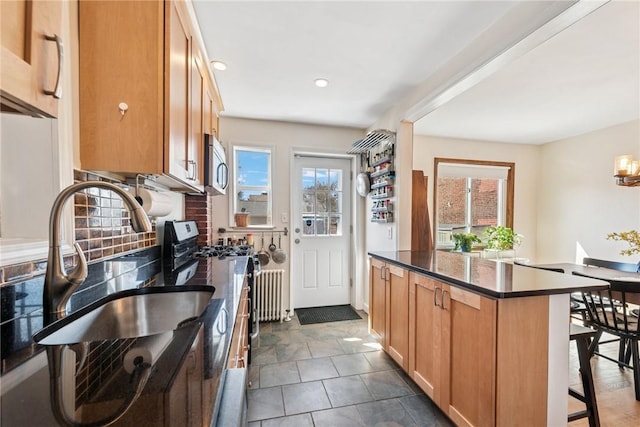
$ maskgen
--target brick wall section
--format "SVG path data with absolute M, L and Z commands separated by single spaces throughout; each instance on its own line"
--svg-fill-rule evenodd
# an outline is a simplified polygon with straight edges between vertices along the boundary
M 212 237 L 213 233 L 212 226 L 213 222 L 212 213 L 212 196 L 208 195 L 185 195 L 185 219 L 196 221 L 199 233 L 198 241 L 197 242 L 199 246 L 207 246 L 212 245 Z

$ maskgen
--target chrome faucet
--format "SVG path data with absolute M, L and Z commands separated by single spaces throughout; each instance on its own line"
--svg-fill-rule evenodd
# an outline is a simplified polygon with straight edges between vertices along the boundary
M 131 226 L 135 232 L 151 232 L 151 223 L 148 217 L 140 205 L 130 193 L 118 186 L 110 183 L 98 181 L 87 181 L 74 184 L 62 190 L 55 200 L 51 210 L 49 226 L 49 250 L 43 297 L 43 303 L 45 319 L 45 325 L 66 316 L 66 305 L 71 295 L 85 279 L 87 275 L 87 264 L 86 259 L 78 243 L 73 243 L 78 256 L 78 264 L 68 275 L 66 272 L 61 250 L 60 233 L 60 222 L 62 210 L 68 199 L 78 191 L 93 187 L 111 190 L 121 196 L 130 214 Z

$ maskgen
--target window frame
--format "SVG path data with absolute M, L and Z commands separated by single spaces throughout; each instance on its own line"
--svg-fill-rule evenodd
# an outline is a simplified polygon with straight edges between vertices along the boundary
M 241 144 L 231 146 L 232 158 L 232 166 L 231 164 L 232 179 L 231 184 L 233 197 L 229 204 L 229 223 L 231 227 L 246 229 L 270 229 L 274 228 L 273 218 L 274 194 L 273 184 L 274 180 L 273 175 L 274 168 L 273 166 L 275 151 L 275 147 Z M 247 227 L 238 227 L 235 221 L 235 213 L 239 212 L 238 207 L 238 193 L 243 190 L 256 191 L 265 190 L 266 188 L 268 196 L 267 209 L 267 224 L 248 224 Z M 238 151 L 261 153 L 268 154 L 269 158 L 267 163 L 268 165 L 267 175 L 268 183 L 266 186 L 242 186 L 238 184 Z
M 515 163 L 511 162 L 492 161 L 467 159 L 439 158 L 437 156 L 434 160 L 434 189 L 433 193 L 434 223 L 433 243 L 435 249 L 442 248 L 438 244 L 438 190 L 438 172 L 440 163 L 447 163 L 462 164 L 476 166 L 488 166 L 503 167 L 508 169 L 507 174 L 507 178 L 502 190 L 506 192 L 504 200 L 504 225 L 513 229 L 514 196 L 515 182 Z M 470 203 L 466 208 L 471 209 Z M 469 182 L 469 178 L 467 176 L 467 186 Z M 467 193 L 464 197 L 471 197 Z

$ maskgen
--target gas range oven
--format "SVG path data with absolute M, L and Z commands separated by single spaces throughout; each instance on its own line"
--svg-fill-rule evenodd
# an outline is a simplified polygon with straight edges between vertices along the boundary
M 249 257 L 247 264 L 246 274 L 249 288 L 249 296 L 252 306 L 249 310 L 249 342 L 258 336 L 259 330 L 254 303 L 255 288 L 254 283 L 255 279 L 261 272 L 261 266 L 257 254 L 255 254 L 252 246 L 242 245 L 237 246 L 229 245 L 198 246 L 197 241 L 199 232 L 195 221 L 166 221 L 164 229 L 163 258 L 164 274 L 165 280 L 178 284 L 186 282 L 195 274 L 200 260 L 213 257 L 222 260 L 228 257 Z M 251 344 L 248 353 L 248 363 L 251 363 Z

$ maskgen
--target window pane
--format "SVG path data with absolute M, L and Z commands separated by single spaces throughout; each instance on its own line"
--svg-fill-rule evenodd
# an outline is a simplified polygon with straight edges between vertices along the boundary
M 249 151 L 237 151 L 237 184 L 243 186 L 269 186 L 269 153 Z
M 328 189 L 329 181 L 329 170 L 327 169 L 316 169 L 316 185 L 318 189 Z
M 330 189 L 332 190 L 341 191 L 342 189 L 342 171 L 340 170 L 330 170 L 329 178 L 330 184 Z
M 498 208 L 499 204 L 498 197 L 498 192 L 499 180 L 495 179 L 471 179 L 471 221 L 472 231 L 478 234 L 482 232 L 482 230 L 488 226 L 496 226 L 498 221 Z
M 303 229 L 302 231 L 303 235 L 314 235 L 315 233 L 315 223 L 314 216 L 312 215 L 303 215 L 302 221 Z
M 316 212 L 319 213 L 324 213 L 328 212 L 328 192 L 326 191 L 317 191 L 316 194 L 316 198 L 317 202 L 316 207 Z
M 249 219 L 249 225 L 266 225 L 270 224 L 269 199 L 269 193 L 267 192 L 250 190 L 242 190 L 238 192 L 237 212 L 247 212 L 250 214 Z
M 340 215 L 332 215 L 329 219 L 329 233 L 327 234 L 334 235 L 342 235 L 342 216 Z
M 315 169 L 313 168 L 303 168 L 302 173 L 302 186 L 303 190 L 310 190 L 315 188 Z
M 328 234 L 328 218 L 329 217 L 317 215 L 319 216 L 316 216 L 316 235 L 324 235 Z
M 466 195 L 466 178 L 453 178 L 445 177 L 443 178 L 438 178 L 438 205 L 437 209 L 439 226 L 446 226 L 459 225 L 463 226 L 466 224 L 465 215 L 466 205 L 465 201 Z
M 341 198 L 340 200 L 341 193 L 333 191 L 335 192 L 329 192 L 329 212 L 336 213 L 340 213 L 341 211 L 340 207 Z
M 303 193 L 302 202 L 302 212 L 305 213 L 315 213 L 315 192 L 311 191 L 312 192 L 306 191 Z
M 235 199 L 233 203 L 233 209 L 234 213 L 245 212 L 249 213 L 248 225 L 272 225 L 272 199 L 270 158 L 271 154 L 270 150 L 246 147 L 234 147 L 234 189 Z

